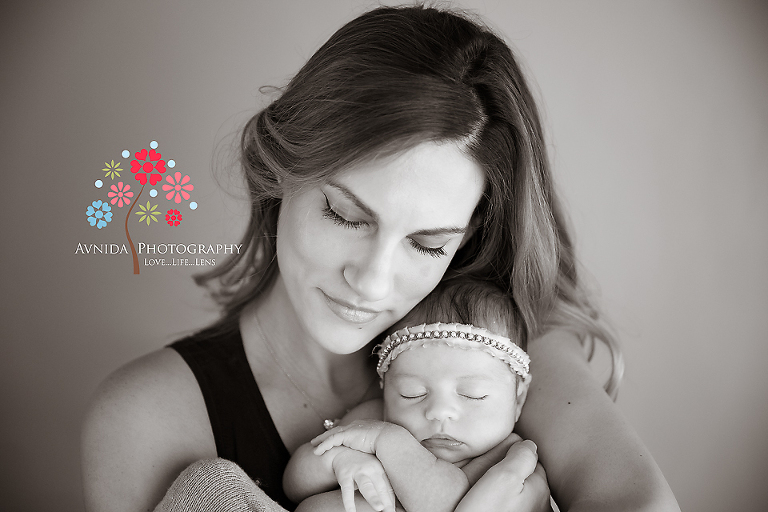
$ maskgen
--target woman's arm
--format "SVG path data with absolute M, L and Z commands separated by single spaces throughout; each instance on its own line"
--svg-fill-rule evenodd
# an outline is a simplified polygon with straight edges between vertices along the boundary
M 534 377 L 516 430 L 525 438 L 533 440 L 538 446 L 539 458 L 546 471 L 553 497 L 562 511 L 680 511 L 679 507 L 665 479 L 646 447 L 592 374 L 580 343 L 573 333 L 554 331 L 529 343 L 528 350 L 531 357 L 531 372 Z
M 194 375 L 180 356 L 171 349 L 163 349 L 132 362 L 111 375 L 98 389 L 84 421 L 82 439 L 82 464 L 86 509 L 92 512 L 101 511 L 115 512 L 151 510 L 160 502 L 169 486 L 186 467 L 195 461 L 216 456 L 215 444 L 208 419 L 206 407 Z

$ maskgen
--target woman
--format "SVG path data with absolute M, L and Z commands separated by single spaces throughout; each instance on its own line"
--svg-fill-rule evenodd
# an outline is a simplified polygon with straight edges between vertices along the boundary
M 155 507 L 173 480 L 189 463 L 218 455 L 238 462 L 274 499 L 287 504 L 278 483 L 290 452 L 322 431 L 323 419 L 341 417 L 347 409 L 377 394 L 369 342 L 403 316 L 443 278 L 461 274 L 492 281 L 514 297 L 520 339 L 527 339 L 535 379 L 518 425 L 519 434 L 535 442 L 554 497 L 563 510 L 677 510 L 676 502 L 651 456 L 611 402 L 621 370 L 620 358 L 577 280 L 573 250 L 552 184 L 535 104 L 509 48 L 491 32 L 462 17 L 430 8 L 379 8 L 343 26 L 301 69 L 277 100 L 250 121 L 242 134 L 242 159 L 252 199 L 251 221 L 243 242 L 248 249 L 204 279 L 220 278 L 218 297 L 226 313 L 214 327 L 125 366 L 103 384 L 85 421 L 83 451 L 87 505 L 90 510 L 143 510 Z M 614 372 L 605 390 L 591 376 L 581 341 L 593 335 L 607 342 L 614 352 Z M 503 510 L 508 506 L 502 477 L 497 472 L 475 484 Z M 540 470 L 525 484 L 533 489 L 529 511 L 546 505 L 546 486 Z

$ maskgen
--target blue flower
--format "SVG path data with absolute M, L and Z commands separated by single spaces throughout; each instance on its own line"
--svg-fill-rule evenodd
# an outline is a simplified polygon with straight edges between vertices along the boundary
M 88 221 L 90 225 L 101 229 L 107 225 L 107 223 L 111 222 L 112 218 L 111 206 L 106 202 L 100 200 L 96 200 L 89 205 L 86 211 Z

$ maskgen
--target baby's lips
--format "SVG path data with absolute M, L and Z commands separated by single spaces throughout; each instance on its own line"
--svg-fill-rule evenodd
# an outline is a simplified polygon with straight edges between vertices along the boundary
M 443 440 L 455 442 L 459 442 L 458 440 L 449 435 L 440 433 L 439 434 L 435 434 L 424 440 L 427 440 L 432 439 L 439 440 Z
M 463 442 L 456 439 L 451 436 L 444 434 L 436 434 L 421 441 L 421 444 L 429 449 L 430 447 L 435 448 L 455 448 L 464 445 Z

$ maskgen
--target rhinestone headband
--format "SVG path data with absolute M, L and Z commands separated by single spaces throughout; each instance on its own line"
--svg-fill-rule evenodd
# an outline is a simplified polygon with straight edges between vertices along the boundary
M 406 327 L 391 334 L 375 349 L 379 357 L 377 372 L 382 380 L 392 361 L 401 353 L 410 348 L 440 344 L 463 349 L 480 349 L 501 360 L 509 366 L 510 370 L 522 378 L 525 383 L 530 379 L 529 367 L 530 363 L 530 358 L 526 352 L 505 337 L 496 335 L 485 329 L 465 324 L 455 324 L 436 323 L 432 324 L 423 324 L 413 327 Z

